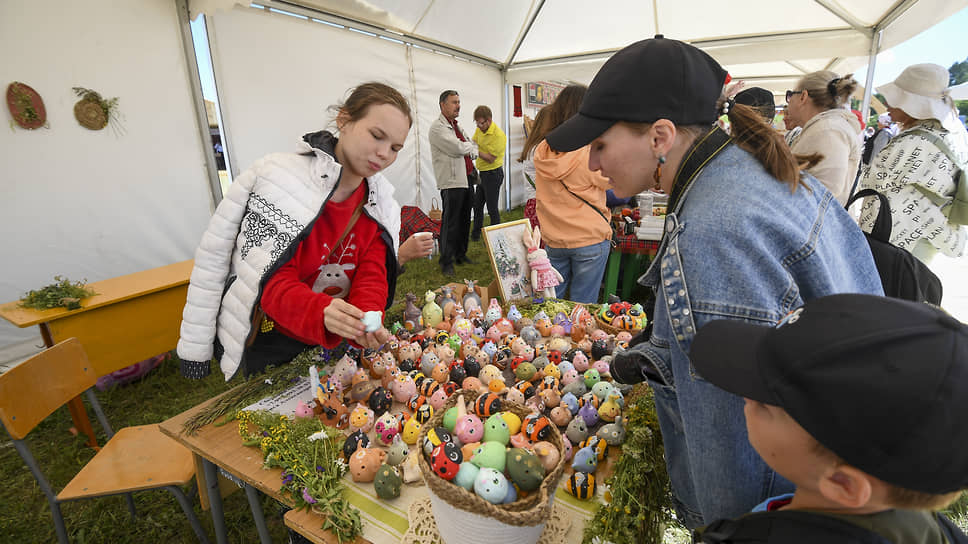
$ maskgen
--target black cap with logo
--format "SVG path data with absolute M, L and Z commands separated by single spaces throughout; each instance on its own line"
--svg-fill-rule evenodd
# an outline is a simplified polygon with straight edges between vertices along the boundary
M 596 74 L 583 99 L 579 112 L 547 135 L 546 140 L 551 148 L 559 152 L 572 151 L 588 144 L 617 122 L 647 123 L 666 118 L 678 125 L 712 124 L 717 118 L 716 103 L 721 94 L 727 73 L 712 57 L 694 46 L 658 35 L 654 38 L 636 42 L 615 53 Z
M 886 482 L 912 490 L 939 494 L 968 488 L 968 366 L 968 327 L 933 305 L 871 295 L 841 294 L 812 300 L 786 317 L 774 328 L 732 320 L 715 320 L 702 327 L 691 344 L 690 358 L 697 371 L 708 381 L 736 395 L 781 407 L 816 440 L 855 467 Z

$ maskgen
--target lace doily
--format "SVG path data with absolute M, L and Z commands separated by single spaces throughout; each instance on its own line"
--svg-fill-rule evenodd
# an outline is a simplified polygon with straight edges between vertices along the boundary
M 409 505 L 408 514 L 409 527 L 401 540 L 401 544 L 435 544 L 441 542 L 431 508 L 430 497 L 425 497 L 414 501 Z M 572 522 L 561 510 L 556 504 L 537 544 L 558 544 L 565 541 Z

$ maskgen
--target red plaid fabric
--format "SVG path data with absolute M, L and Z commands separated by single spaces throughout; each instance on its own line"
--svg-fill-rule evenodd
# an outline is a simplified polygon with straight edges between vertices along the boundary
M 399 239 L 401 243 L 417 232 L 432 232 L 435 238 L 439 238 L 440 232 L 440 222 L 436 222 L 429 218 L 420 208 L 413 206 L 402 206 L 401 213 L 401 227 L 399 235 Z
M 629 235 L 621 234 L 617 234 L 615 238 L 618 244 L 616 248 L 620 253 L 635 254 L 645 254 L 655 256 L 659 246 L 659 241 L 647 240 L 640 240 L 633 234 Z
M 533 228 L 539 226 L 538 218 L 536 212 L 536 198 L 532 198 L 527 200 L 524 210 L 524 217 L 529 219 L 532 230 Z

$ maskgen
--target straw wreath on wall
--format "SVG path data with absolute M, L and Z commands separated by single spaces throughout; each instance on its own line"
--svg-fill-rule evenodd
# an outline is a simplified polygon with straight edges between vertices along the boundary
M 100 130 L 109 125 L 117 136 L 123 135 L 124 131 L 121 121 L 119 106 L 119 98 L 115 97 L 108 99 L 103 98 L 99 93 L 93 90 L 81 87 L 73 87 L 73 91 L 81 99 L 74 105 L 74 114 L 80 125 L 91 130 Z

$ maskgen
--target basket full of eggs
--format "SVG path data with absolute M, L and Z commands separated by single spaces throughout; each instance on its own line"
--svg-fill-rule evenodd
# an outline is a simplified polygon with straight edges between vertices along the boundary
M 508 402 L 497 394 L 463 390 L 450 397 L 442 410 L 437 411 L 422 429 L 418 443 L 422 448 L 419 465 L 430 492 L 431 507 L 442 541 L 448 543 L 473 543 L 532 544 L 537 542 L 552 512 L 554 496 L 565 466 L 564 446 L 560 432 L 545 416 L 534 414 L 522 404 Z

